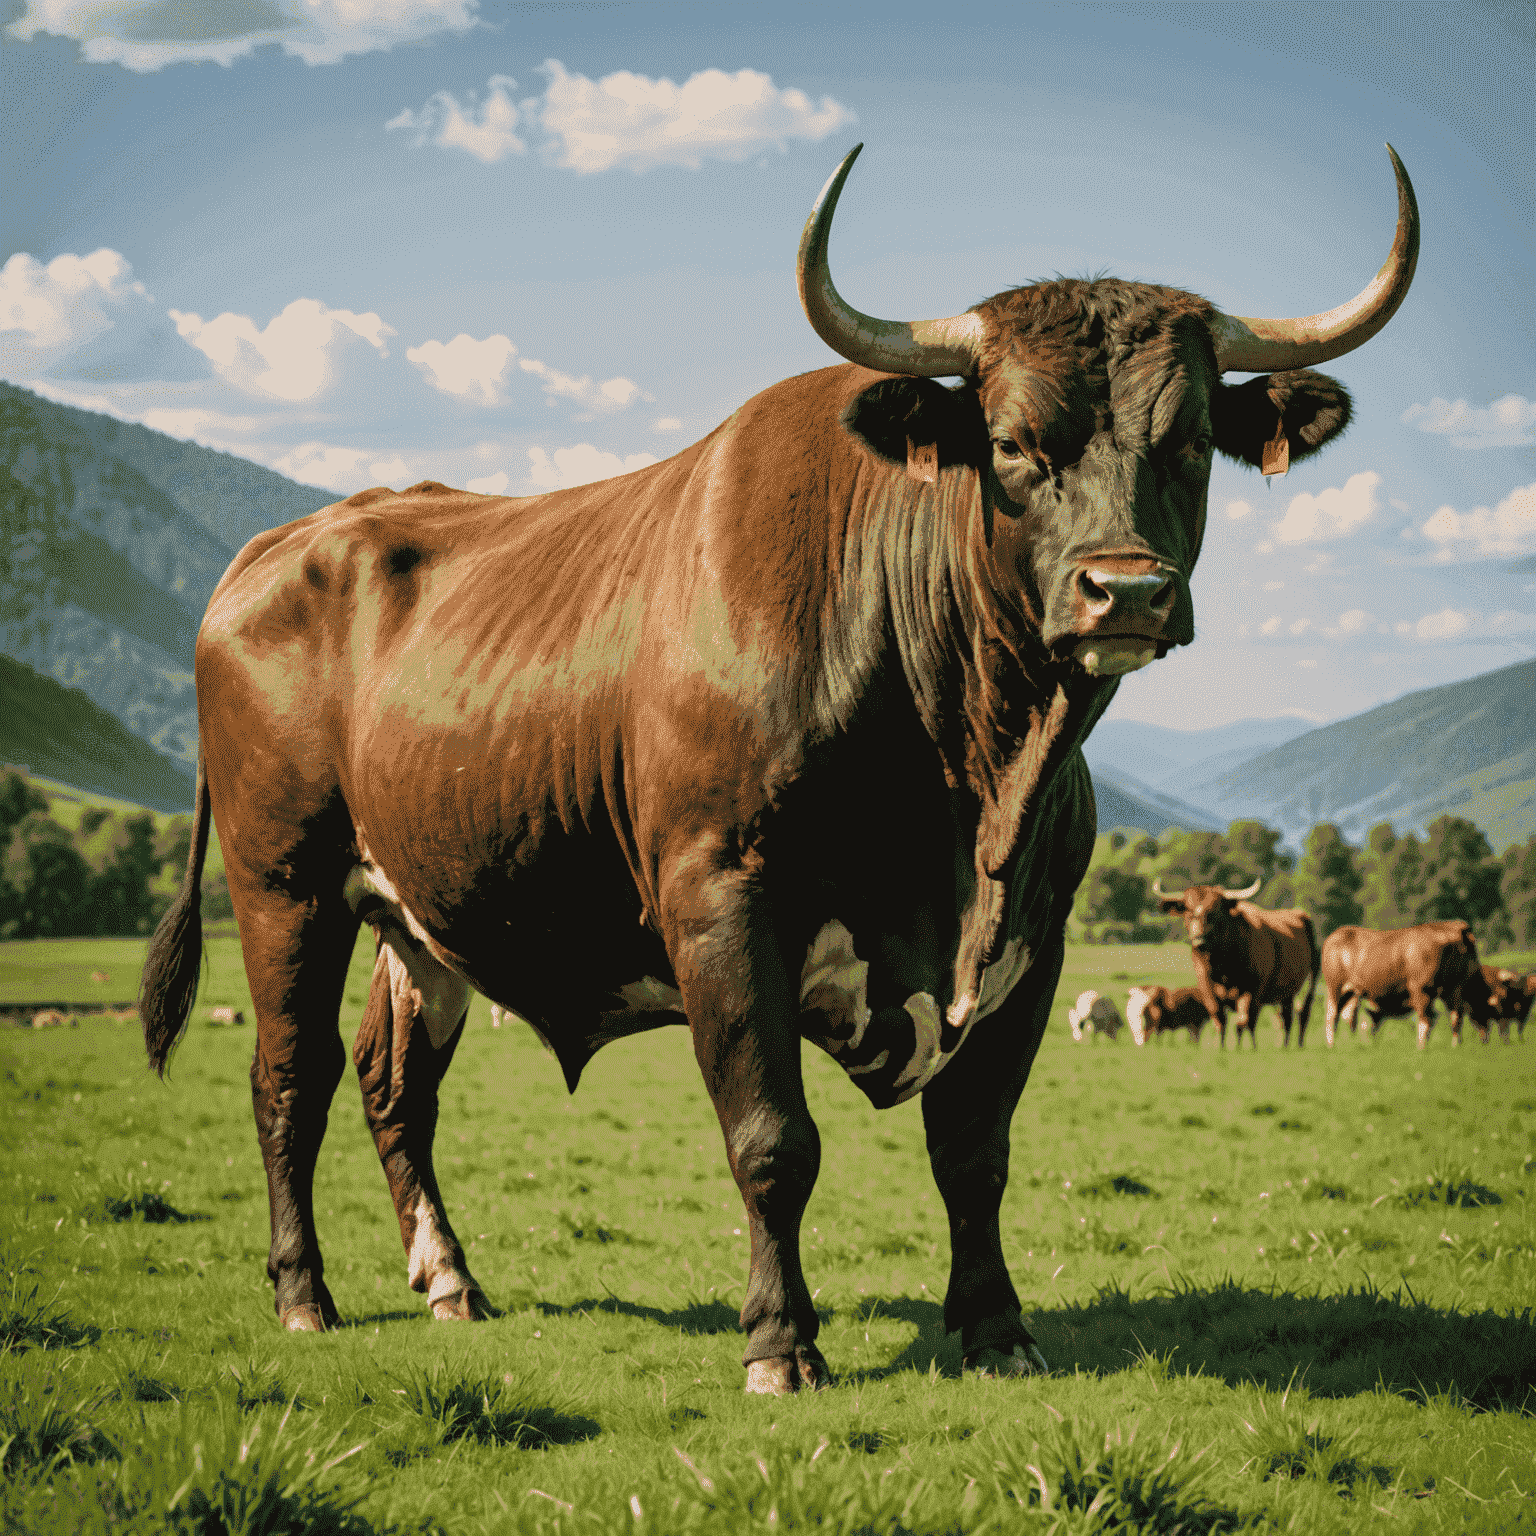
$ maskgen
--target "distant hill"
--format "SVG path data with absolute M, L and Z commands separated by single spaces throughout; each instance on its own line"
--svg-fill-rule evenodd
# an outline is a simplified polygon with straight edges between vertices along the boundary
M 1155 835 L 1173 826 L 1188 831 L 1202 830 L 1223 831 L 1226 825 L 1212 816 L 1113 769 L 1093 769 L 1092 776 L 1097 812 L 1097 831 L 1103 833 L 1118 828 L 1142 830 Z
M 1252 816 L 1282 830 L 1294 846 L 1317 821 L 1332 821 L 1350 841 L 1359 842 L 1372 825 L 1389 820 L 1399 832 L 1422 828 L 1441 814 L 1452 813 L 1476 822 L 1497 852 L 1536 832 L 1536 663 L 1535 659 L 1442 687 L 1421 691 L 1300 736 L 1233 769 L 1190 783 L 1184 793 L 1225 821 Z
M 84 790 L 170 812 L 191 811 L 194 791 L 193 777 L 76 689 L 66 687 L 5 656 L 0 656 L 0 761 Z
M 1098 723 L 1083 750 L 1093 772 L 1128 775 L 1145 786 L 1186 792 L 1189 784 L 1214 777 L 1315 728 L 1313 723 L 1294 715 L 1264 719 L 1244 719 L 1221 726 L 1192 730 L 1183 730 L 1136 721 L 1112 720 Z
M 190 771 L 196 760 L 196 715 L 193 676 L 193 645 L 209 597 L 237 549 L 257 532 L 311 513 L 332 499 L 329 492 L 296 484 L 260 466 L 106 416 L 61 405 L 0 382 L 0 653 L 79 691 L 152 746 Z

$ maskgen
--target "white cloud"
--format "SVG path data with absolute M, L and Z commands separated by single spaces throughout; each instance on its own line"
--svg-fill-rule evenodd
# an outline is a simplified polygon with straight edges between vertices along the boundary
M 744 68 L 731 75 L 714 68 L 695 73 L 682 85 L 621 70 L 596 82 L 568 71 L 557 60 L 548 60 L 543 67 L 549 83 L 542 102 L 524 102 L 525 111 L 531 108 L 549 137 L 543 151 L 551 164 L 580 173 L 594 173 L 621 166 L 637 172 L 664 166 L 698 169 L 706 159 L 739 163 L 773 147 L 782 150 L 789 139 L 817 140 L 856 121 L 851 111 L 827 96 L 816 105 L 800 89 L 776 87 L 769 75 Z
M 1341 613 L 1330 633 L 1342 636 L 1350 636 L 1364 633 L 1374 616 L 1362 609 L 1354 608 Z
M 226 312 L 207 322 L 195 313 L 168 311 L 182 337 L 207 356 L 220 376 L 242 389 L 291 401 L 312 399 L 332 383 L 341 352 L 356 336 L 373 348 L 381 358 L 389 356 L 385 339 L 396 334 L 375 312 L 360 314 L 329 308 L 311 299 L 294 300 L 261 331 L 250 317 Z
M 509 483 L 509 476 L 504 470 L 487 477 L 467 480 L 466 487 L 469 491 L 481 494 L 496 496 L 504 494 Z
M 595 385 L 589 376 L 575 377 L 563 373 L 536 359 L 523 358 L 518 361 L 521 369 L 541 379 L 545 393 L 550 397 L 570 399 L 588 412 L 606 414 L 625 408 L 642 393 L 634 382 L 624 377 L 614 377 Z
M 664 417 L 656 420 L 653 424 L 653 430 L 660 432 L 671 432 L 681 430 L 682 426 L 681 419 L 674 417 Z
M 430 384 L 441 392 L 474 399 L 481 404 L 492 406 L 503 404 L 507 397 L 504 387 L 510 362 L 518 348 L 503 334 L 494 334 L 480 342 L 463 332 L 447 344 L 429 339 L 419 347 L 407 349 L 406 358 L 426 375 Z
M 1427 615 L 1415 622 L 1399 622 L 1394 626 L 1398 635 L 1428 642 L 1446 641 L 1526 640 L 1536 635 L 1536 614 L 1507 610 L 1498 611 L 1486 618 L 1477 610 L 1461 610 L 1448 607 Z
M 1376 472 L 1364 472 L 1350 477 L 1342 488 L 1329 488 L 1314 496 L 1303 492 L 1292 500 L 1283 519 L 1271 528 L 1275 538 L 1283 544 L 1295 544 L 1335 539 L 1347 536 L 1371 519 L 1377 507 L 1376 489 L 1382 479 Z
M 602 451 L 587 442 L 572 447 L 556 449 L 551 456 L 541 447 L 529 448 L 528 455 L 530 462 L 529 479 L 542 489 L 554 489 L 582 485 L 632 471 L 657 462 L 657 456 L 644 452 L 629 455 L 621 459 L 617 454 Z
M 411 479 L 410 468 L 398 454 L 387 457 L 376 456 L 374 450 L 349 448 L 312 440 L 299 445 L 272 461 L 271 467 L 295 480 L 345 494 L 393 481 L 403 484 Z
M 0 270 L 0 374 L 17 379 L 55 370 L 77 358 L 82 348 L 122 328 L 124 345 L 141 338 L 144 328 L 165 323 L 143 283 L 133 278 L 131 263 L 121 254 L 103 246 L 86 257 L 63 253 L 45 266 L 26 252 L 16 252 Z
M 1263 590 L 1267 592 L 1281 590 L 1285 587 L 1285 581 L 1275 580 L 1263 583 Z
M 1536 403 L 1515 394 L 1508 394 L 1494 401 L 1487 408 L 1472 408 L 1464 398 L 1449 402 L 1438 396 L 1427 405 L 1413 404 L 1399 418 L 1404 424 L 1417 426 L 1421 431 L 1450 437 L 1454 446 L 1465 449 L 1536 445 Z
M 333 64 L 350 55 L 386 49 L 446 31 L 464 32 L 475 26 L 478 0 L 28 0 L 26 13 L 6 29 L 10 36 L 26 42 L 41 32 L 76 40 L 87 63 L 116 63 L 136 72 L 153 72 L 173 63 L 202 60 L 227 65 L 258 47 L 275 44 L 310 65 Z
M 429 142 L 439 147 L 463 149 L 485 164 L 493 164 L 514 153 L 519 155 L 526 151 L 526 144 L 515 132 L 519 119 L 518 109 L 508 93 L 516 87 L 516 80 L 504 75 L 491 76 L 484 101 L 478 102 L 473 91 L 464 105 L 447 90 L 435 93 L 417 113 L 407 108 L 385 124 L 386 130 L 402 129 L 413 130 L 417 147 Z
M 1294 636 L 1298 636 L 1302 634 L 1310 627 L 1311 621 L 1306 618 L 1301 618 L 1292 622 L 1289 628 L 1289 632 Z
M 1266 635 L 1272 635 L 1278 632 L 1282 622 L 1279 616 L 1273 616 L 1260 624 L 1260 632 Z
M 1536 552 L 1536 483 L 1512 490 L 1493 510 L 1481 505 L 1461 514 L 1448 505 L 1440 507 L 1422 526 L 1422 534 L 1438 546 L 1437 559 L 1444 562 L 1460 557 L 1514 555 Z
M 1448 607 L 1421 618 L 1414 627 L 1415 636 L 1422 640 L 1442 640 L 1456 638 L 1465 635 L 1480 616 L 1474 611 L 1462 611 Z
M 1254 513 L 1251 504 L 1241 500 L 1228 502 L 1226 509 L 1226 515 L 1229 520 L 1238 521 L 1246 519 Z

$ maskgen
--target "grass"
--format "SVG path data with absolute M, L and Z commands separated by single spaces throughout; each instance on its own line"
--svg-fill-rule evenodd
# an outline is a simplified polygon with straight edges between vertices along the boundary
M 1070 1040 L 1064 1013 L 1079 991 L 1187 979 L 1188 951 L 1174 946 L 1072 950 L 1050 1030 L 1015 1122 L 1003 1245 L 1053 1376 L 1008 1384 L 967 1379 L 940 1317 L 949 1246 L 915 1105 L 876 1114 L 819 1052 L 805 1051 L 807 1091 L 823 1137 L 823 1169 L 805 1221 L 804 1256 L 837 1386 L 811 1399 L 746 1399 L 736 1324 L 747 1264 L 740 1206 L 684 1030 L 664 1030 L 602 1051 L 573 1101 L 531 1031 L 492 1028 L 479 1000 L 442 1095 L 438 1172 L 472 1268 L 504 1315 L 479 1325 L 435 1325 L 405 1283 L 404 1254 L 353 1088 L 339 1090 L 317 1178 L 316 1209 L 343 1328 L 320 1338 L 282 1334 L 271 1313 L 265 1192 L 246 1084 L 252 1030 L 206 1027 L 205 1007 L 250 1007 L 234 937 L 216 936 L 195 1023 L 165 1086 L 147 1074 L 135 1025 L 88 1017 L 75 1029 L 0 1033 L 0 1104 L 10 1127 L 0 1157 L 0 1528 L 30 1531 L 818 1532 L 1522 1530 L 1536 1483 L 1536 1076 L 1527 1046 L 1451 1046 L 1443 1025 L 1420 1054 L 1408 1020 L 1323 1050 L 1318 1006 L 1309 1047 L 1282 1053 L 1261 1021 L 1259 1051 Z M 0 991 L 99 968 L 135 990 L 138 942 L 0 946 Z M 350 1036 L 367 996 L 368 953 L 360 947 L 348 981 L 343 1033 Z

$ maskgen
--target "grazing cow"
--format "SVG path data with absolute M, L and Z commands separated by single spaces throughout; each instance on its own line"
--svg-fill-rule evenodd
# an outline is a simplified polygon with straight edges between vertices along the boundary
M 1182 1029 L 1187 1030 L 1193 1043 L 1198 1045 L 1201 1032 L 1210 1016 L 1201 989 L 1189 987 L 1174 989 L 1156 985 L 1131 988 L 1128 997 L 1126 1016 L 1133 1040 L 1139 1046 L 1144 1046 L 1149 1038 Z
M 228 1006 L 220 1006 L 209 1009 L 208 1022 L 211 1026 L 227 1025 L 232 1026 L 244 1025 L 245 1021 L 244 1011 Z
M 1228 1006 L 1235 1006 L 1235 1045 L 1240 1045 L 1244 1029 L 1256 1048 L 1255 1024 L 1261 1007 L 1272 1003 L 1280 1017 L 1285 1046 L 1290 1042 L 1294 999 L 1304 984 L 1306 994 L 1296 1014 L 1298 1047 L 1304 1045 L 1319 969 L 1319 948 L 1312 920 L 1302 909 L 1264 910 L 1248 900 L 1259 891 L 1260 879 L 1241 891 L 1199 884 L 1176 894 L 1164 893 L 1155 879 L 1153 889 L 1165 913 L 1181 915 L 1191 943 L 1199 990 L 1209 1018 L 1217 1024 L 1220 1044 L 1225 1045 Z
M 1081 1042 L 1085 1037 L 1092 1038 L 1100 1036 L 1113 1040 L 1125 1023 L 1112 1000 L 1094 990 L 1082 992 L 1068 1013 L 1068 1020 L 1074 1041 Z
M 1456 919 L 1430 922 L 1396 930 L 1376 930 L 1350 925 L 1335 930 L 1323 944 L 1322 968 L 1325 991 L 1325 1039 L 1331 1047 L 1340 1019 L 1355 1031 L 1358 1011 L 1364 1006 L 1373 1037 L 1379 1030 L 1382 1017 L 1413 1011 L 1417 1018 L 1417 1042 L 1420 1049 L 1426 1047 L 1433 1021 L 1433 1005 L 1438 998 L 1450 1013 L 1453 1038 L 1459 1043 L 1463 990 L 1479 969 L 1476 945 L 1469 923 Z
M 201 754 L 188 875 L 152 943 L 140 1002 L 149 1057 L 162 1070 L 183 1028 L 199 969 L 199 872 L 215 817 L 258 1021 L 252 1095 L 273 1213 L 268 1269 L 285 1326 L 316 1331 L 337 1322 L 315 1230 L 311 1179 L 343 1057 L 336 1018 L 358 923 L 376 932 L 376 967 L 353 1053 L 417 1289 L 441 1319 L 487 1315 L 432 1171 L 438 1087 L 460 1037 L 472 987 L 529 1021 L 557 1056 L 570 1089 L 603 1044 L 663 1024 L 686 1024 L 745 1207 L 751 1258 L 742 1316 L 748 1390 L 781 1393 L 828 1381 L 798 1228 L 821 1158 L 800 1075 L 801 1038 L 826 1049 L 878 1108 L 920 1097 L 931 1166 L 949 1216 L 953 1256 L 944 1316 L 972 1370 L 1023 1375 L 1043 1366 L 1003 1259 L 999 1223 L 1012 1117 L 1051 1011 L 1070 903 L 1091 854 L 1096 816 L 1081 744 L 1125 673 L 1194 638 L 1189 578 L 1203 535 L 1212 448 L 1256 466 L 1280 443 L 1310 455 L 1347 422 L 1345 391 L 1305 366 L 1356 347 L 1384 324 L 1408 288 L 1418 243 L 1413 191 L 1395 155 L 1400 217 L 1392 256 L 1357 301 L 1306 320 L 1234 320 L 1189 292 L 1113 280 L 1062 280 L 1006 292 L 950 319 L 907 323 L 864 316 L 841 300 L 826 265 L 830 223 L 852 154 L 825 188 L 801 240 L 800 285 L 810 323 L 850 362 L 773 385 L 691 449 L 623 477 L 518 501 L 421 484 L 402 494 L 376 488 L 252 540 L 215 590 L 196 648 Z M 1227 388 L 1223 370 L 1283 370 Z
M 34 1014 L 31 1021 L 32 1029 L 39 1030 L 62 1026 L 70 1021 L 70 1016 L 64 1012 L 56 1009 L 45 1009 Z
M 1464 985 L 1462 997 L 1464 1014 L 1475 1024 L 1482 1044 L 1490 1042 L 1492 1026 L 1497 1023 L 1501 1039 L 1509 1044 L 1511 1023 L 1516 1025 L 1522 1042 L 1526 1022 L 1536 999 L 1536 975 L 1526 976 L 1508 967 L 1496 967 L 1483 963 Z M 1453 1039 L 1459 1043 L 1459 1020 L 1453 1030 Z

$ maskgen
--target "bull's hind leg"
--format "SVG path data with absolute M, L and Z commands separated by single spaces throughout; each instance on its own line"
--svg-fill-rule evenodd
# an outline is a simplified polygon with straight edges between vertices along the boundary
M 245 899 L 239 909 L 241 940 L 257 1018 L 256 1048 L 250 1076 L 256 1125 L 268 1182 L 271 1235 L 267 1272 L 275 1287 L 275 1309 L 285 1328 L 296 1331 L 322 1331 L 338 1322 L 337 1311 L 324 1279 L 313 1209 L 313 1177 L 333 1095 L 346 1061 L 336 1022 L 357 926 L 346 906 L 294 902 L 269 896 L 255 905 Z
M 1059 945 L 1054 956 L 1043 955 L 996 1012 L 973 1028 L 959 1056 L 924 1089 L 922 1103 L 930 1165 L 948 1215 L 952 1263 L 944 1307 L 945 1330 L 960 1331 L 964 1368 L 985 1375 L 1017 1376 L 1048 1372 L 1049 1368 L 1028 1328 L 1002 1252 L 999 1212 L 1008 1177 L 1011 1121 L 1047 1023 L 1064 952 Z
M 449 1221 L 434 1171 L 432 1151 L 438 1115 L 438 1089 L 462 1035 L 470 993 L 469 986 L 402 935 L 381 930 L 366 1012 L 353 1048 L 367 1121 L 390 1189 L 407 1257 L 410 1288 L 425 1295 L 438 1320 L 479 1319 L 493 1315 Z

